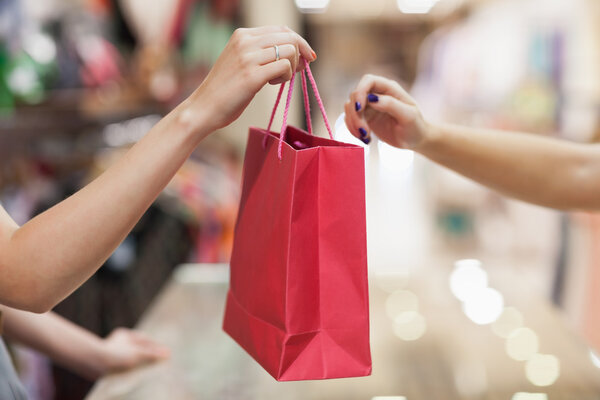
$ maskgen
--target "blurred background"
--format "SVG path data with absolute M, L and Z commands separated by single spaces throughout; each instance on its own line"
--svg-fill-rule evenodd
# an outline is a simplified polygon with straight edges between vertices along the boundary
M 359 144 L 343 126 L 343 104 L 363 73 L 377 73 L 400 81 L 416 99 L 427 119 L 482 127 L 519 130 L 581 142 L 600 141 L 600 3 L 595 0 L 155 0 L 0 0 L 0 202 L 19 224 L 65 198 L 99 174 L 164 115 L 200 84 L 237 26 L 288 25 L 306 37 L 319 55 L 312 67 L 337 139 Z M 376 140 L 366 149 L 367 179 L 368 243 L 371 283 L 395 290 L 422 276 L 454 286 L 440 302 L 466 302 L 459 289 L 477 282 L 505 287 L 475 298 L 476 308 L 463 304 L 466 317 L 477 325 L 519 320 L 521 314 L 508 302 L 513 284 L 525 288 L 528 294 L 552 304 L 566 325 L 590 347 L 590 361 L 600 363 L 592 349 L 600 349 L 600 216 L 588 213 L 562 213 L 509 200 L 407 151 L 394 149 Z M 278 89 L 266 87 L 237 122 L 203 142 L 120 247 L 94 277 L 56 308 L 58 313 L 103 336 L 117 326 L 134 326 L 178 264 L 228 262 L 239 197 L 243 153 L 249 125 L 265 127 Z M 15 351 L 21 375 L 34 399 L 80 399 L 92 385 L 52 364 L 40 355 L 18 346 Z M 399 338 L 417 342 L 428 330 L 416 313 L 407 332 L 399 328 Z M 292 125 L 305 126 L 300 98 L 292 103 Z M 319 135 L 326 133 L 315 103 L 313 115 Z M 559 378 L 556 370 L 545 386 Z

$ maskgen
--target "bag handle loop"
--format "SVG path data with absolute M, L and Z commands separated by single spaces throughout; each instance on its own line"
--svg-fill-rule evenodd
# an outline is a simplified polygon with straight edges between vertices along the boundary
M 308 131 L 312 136 L 312 123 L 310 115 L 310 111 L 309 98 L 306 77 L 307 75 L 310 82 L 326 126 L 328 132 L 331 139 L 334 139 L 329 121 L 327 117 L 323 103 L 317 88 L 317 86 L 311 71 L 308 61 L 303 58 L 302 59 L 305 65 L 305 70 L 301 72 L 302 76 L 302 88 L 303 90 L 305 115 L 308 129 Z M 285 135 L 289 110 L 295 81 L 295 74 L 293 74 L 290 80 L 285 106 L 278 148 L 278 157 L 280 161 L 282 158 L 282 153 L 283 143 L 285 140 Z M 273 121 L 285 87 L 285 82 L 280 85 L 280 88 L 276 100 L 267 128 L 270 132 Z M 262 143 L 266 145 L 267 136 Z

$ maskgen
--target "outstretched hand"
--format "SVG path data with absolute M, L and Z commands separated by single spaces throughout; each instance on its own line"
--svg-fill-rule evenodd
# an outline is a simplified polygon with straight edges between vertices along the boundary
M 365 75 L 350 96 L 349 100 L 345 104 L 345 121 L 348 128 L 353 135 L 368 144 L 371 140 L 370 133 L 374 132 L 379 139 L 395 147 L 417 150 L 428 138 L 429 129 L 415 102 L 411 97 L 397 82 L 381 77 L 373 75 Z
M 98 370 L 103 374 L 125 370 L 150 363 L 168 359 L 170 356 L 170 350 L 154 341 L 142 333 L 127 329 L 121 328 L 117 328 L 108 336 L 103 340 L 102 365 Z

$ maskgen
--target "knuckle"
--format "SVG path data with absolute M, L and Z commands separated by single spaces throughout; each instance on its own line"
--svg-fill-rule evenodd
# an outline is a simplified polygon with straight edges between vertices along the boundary
M 244 47 L 247 44 L 248 40 L 248 36 L 249 36 L 247 32 L 248 31 L 243 28 L 239 28 L 235 30 L 233 36 L 232 34 L 233 42 L 234 46 L 239 49 Z
M 286 42 L 290 43 L 294 43 L 294 45 L 297 41 L 297 39 L 294 33 L 292 32 L 287 32 L 286 30 L 285 34 L 285 38 Z
M 248 35 L 252 28 L 249 28 L 240 27 L 236 28 L 234 32 L 235 32 L 239 35 Z
M 237 37 L 233 39 L 230 44 L 231 44 L 232 49 L 238 53 L 238 55 L 241 48 L 240 40 Z
M 371 74 L 367 74 L 365 75 L 364 75 L 360 82 L 360 86 L 364 89 L 370 90 L 370 86 L 372 86 L 375 80 L 375 76 Z
M 251 54 L 248 52 L 240 52 L 238 56 L 239 58 L 239 62 L 245 67 L 250 65 L 252 60 Z
M 284 53 L 287 57 L 291 57 L 295 58 L 297 53 L 295 45 L 287 44 L 283 46 Z
M 249 35 L 245 34 L 242 34 L 237 41 L 240 48 L 245 48 L 249 43 Z
M 418 118 L 420 114 L 419 113 L 417 109 L 413 107 L 411 107 L 411 112 L 408 113 L 407 118 L 408 122 L 410 123 L 414 123 Z

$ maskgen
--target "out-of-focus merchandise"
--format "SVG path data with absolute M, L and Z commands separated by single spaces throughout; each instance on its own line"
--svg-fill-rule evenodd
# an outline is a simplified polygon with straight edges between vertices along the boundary
M 34 26 L 25 26 L 23 22 L 25 17 L 19 0 L 8 0 L 0 4 L 0 109 L 4 114 L 13 107 L 16 101 L 21 101 L 27 103 L 35 103 L 42 100 L 45 89 L 45 84 L 54 71 L 56 60 L 56 44 L 50 36 L 42 32 Z
M 427 117 L 466 125 L 522 131 L 559 137 L 579 142 L 596 141 L 600 117 L 600 50 L 597 45 L 599 11 L 597 2 L 585 0 L 561 0 L 550 2 L 540 0 L 488 2 L 472 9 L 471 14 L 453 24 L 445 25 L 428 37 L 421 49 L 421 71 L 412 90 Z M 439 227 L 440 243 L 462 244 L 464 249 L 479 249 L 499 256 L 515 253 L 523 259 L 536 260 L 541 270 L 523 269 L 524 276 L 529 275 L 533 290 L 543 293 L 564 309 L 574 325 L 594 347 L 600 346 L 599 319 L 596 310 L 600 300 L 598 294 L 598 220 L 596 216 L 584 214 L 566 215 L 507 199 L 442 168 L 429 165 L 430 187 L 438 220 L 446 222 Z M 471 229 L 457 230 L 450 221 L 468 222 Z M 552 171 L 548 171 L 548 179 L 552 179 Z
M 211 1 L 179 0 L 175 1 L 95 0 L 72 1 L 2 0 L 0 4 L 0 180 L 0 202 L 20 225 L 75 192 L 105 169 L 131 145 L 141 138 L 169 110 L 198 86 L 212 65 L 236 26 L 238 1 Z M 125 240 L 93 277 L 56 308 L 57 312 L 100 335 L 105 335 L 117 326 L 132 327 L 169 276 L 174 266 L 189 261 L 225 262 L 229 259 L 238 200 L 240 161 L 235 149 L 226 139 L 217 137 L 201 145 Z M 21 352 L 24 377 L 32 399 L 82 399 L 92 384 L 56 366 L 46 372 L 48 362 L 35 355 Z M 54 385 L 51 389 L 36 381 L 38 376 L 53 376 Z
M 42 102 L 50 91 L 78 88 L 96 89 L 79 93 L 85 101 L 79 105 L 89 112 L 101 113 L 107 108 L 111 110 L 151 101 L 169 104 L 179 100 L 193 89 L 215 61 L 236 26 L 238 3 L 232 0 L 207 2 L 187 0 L 147 2 L 134 0 L 88 1 L 69 3 L 69 7 L 55 5 L 58 12 L 47 5 L 39 10 L 31 1 L 7 0 L 0 5 L 0 107 L 6 114 L 17 104 L 36 104 Z
M 577 10 L 585 7 L 582 1 L 578 9 L 570 1 L 556 1 L 550 6 L 545 2 L 536 0 L 492 2 L 472 8 L 470 13 L 450 24 L 444 25 L 426 39 L 420 53 L 421 69 L 412 90 L 427 118 L 474 126 L 532 132 L 549 135 L 560 136 L 566 128 L 563 119 L 565 101 L 571 70 L 570 64 L 582 61 L 568 58 L 581 34 L 577 27 Z M 551 254 L 557 242 L 558 219 L 555 213 L 538 211 L 532 207 L 505 200 L 478 185 L 442 168 L 431 166 L 430 176 L 442 238 L 462 241 L 468 248 L 483 247 L 496 254 L 505 254 L 512 250 L 525 254 Z M 530 222 L 524 223 L 520 216 L 534 214 L 539 226 L 545 226 L 541 233 L 531 235 Z M 551 280 L 542 286 L 549 288 L 553 285 Z M 552 258 L 544 261 L 552 266 Z M 459 225 L 466 229 L 454 229 Z
M 529 0 L 525 2 L 491 2 L 474 10 L 471 14 L 449 26 L 444 26 L 429 36 L 421 50 L 421 70 L 413 88 L 414 95 L 419 98 L 423 110 L 431 117 L 464 124 L 547 133 L 554 133 L 560 129 L 560 98 L 564 90 L 566 55 L 569 41 L 575 34 L 571 19 L 567 18 L 571 5 L 568 1 L 557 1 L 553 8 L 546 8 L 545 3 L 537 0 Z M 538 9 L 544 9 L 545 13 L 539 13 Z

